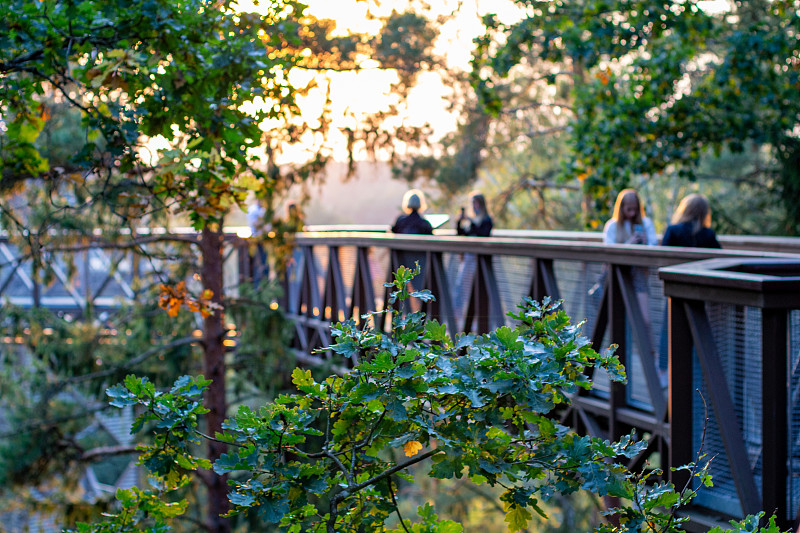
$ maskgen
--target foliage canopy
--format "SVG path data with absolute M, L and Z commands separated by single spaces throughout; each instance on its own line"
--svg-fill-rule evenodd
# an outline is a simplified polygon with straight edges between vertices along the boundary
M 518 22 L 504 23 L 492 15 L 484 18 L 487 34 L 479 40 L 473 64 L 474 83 L 481 101 L 494 113 L 502 111 L 504 99 L 497 89 L 506 77 L 526 68 L 536 68 L 558 94 L 566 88 L 570 93 L 568 143 L 572 151 L 563 159 L 562 176 L 581 179 L 585 190 L 601 200 L 596 207 L 603 213 L 608 197 L 629 184 L 632 177 L 674 173 L 694 179 L 698 162 L 709 151 L 719 154 L 724 148 L 738 153 L 754 145 L 770 147 L 773 164 L 766 176 L 782 185 L 787 232 L 798 232 L 798 125 L 800 121 L 800 4 L 795 0 L 733 2 L 732 11 L 714 15 L 704 12 L 696 2 L 620 0 L 536 1 L 515 1 L 524 14 Z

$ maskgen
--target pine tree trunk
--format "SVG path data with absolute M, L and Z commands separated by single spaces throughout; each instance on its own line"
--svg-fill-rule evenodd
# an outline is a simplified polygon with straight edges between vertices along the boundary
M 222 430 L 222 425 L 227 412 L 225 376 L 224 318 L 222 310 L 218 310 L 204 319 L 204 377 L 213 381 L 206 392 L 205 404 L 209 411 L 206 416 L 206 433 L 213 437 Z M 213 302 L 221 305 L 223 293 L 223 263 L 222 234 L 220 229 L 211 229 L 207 227 L 202 231 L 201 238 L 202 263 L 201 276 L 203 288 L 213 292 Z M 207 525 L 212 533 L 230 533 L 230 520 L 220 517 L 229 510 L 226 480 L 223 476 L 211 475 L 208 479 Z M 220 442 L 210 441 L 208 458 L 213 462 L 226 452 L 226 446 Z

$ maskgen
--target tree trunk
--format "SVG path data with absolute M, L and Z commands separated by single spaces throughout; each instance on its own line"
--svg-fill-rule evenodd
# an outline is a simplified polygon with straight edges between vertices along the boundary
M 204 377 L 213 381 L 206 392 L 205 405 L 209 410 L 206 416 L 206 433 L 213 437 L 222 430 L 222 425 L 227 412 L 225 376 L 224 318 L 222 308 L 217 308 L 214 313 L 204 319 Z M 212 301 L 221 306 L 223 293 L 223 265 L 222 234 L 220 229 L 207 228 L 202 230 L 201 239 L 202 264 L 201 275 L 203 288 L 213 292 Z M 221 516 L 229 510 L 226 480 L 224 476 L 211 475 L 206 477 L 208 494 L 207 517 L 208 529 L 213 533 L 230 533 L 230 521 Z M 213 462 L 227 450 L 223 443 L 211 440 L 209 444 L 208 458 Z

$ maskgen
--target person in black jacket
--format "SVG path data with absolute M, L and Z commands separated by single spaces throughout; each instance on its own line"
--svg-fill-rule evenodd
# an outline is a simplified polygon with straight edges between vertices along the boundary
M 489 237 L 493 227 L 493 222 L 488 212 L 485 197 L 479 191 L 473 191 L 470 196 L 473 217 L 467 217 L 464 207 L 456 223 L 457 234 L 462 236 Z M 456 289 L 453 296 L 453 301 L 456 318 L 460 321 L 464 316 L 467 309 L 477 261 L 476 255 L 472 253 L 461 254 L 456 275 L 455 285 Z M 472 324 L 464 324 L 465 329 L 471 328 Z
M 672 218 L 672 224 L 668 226 L 662 238 L 661 244 L 665 246 L 695 247 L 706 248 L 721 248 L 714 231 L 710 228 L 711 218 L 709 203 L 706 197 L 700 194 L 694 193 L 683 198 Z M 660 342 L 661 354 L 659 371 L 662 387 L 666 387 L 667 381 L 665 355 L 668 349 L 667 330 L 663 328 Z M 668 311 L 665 307 L 663 324 L 666 324 L 668 319 Z
M 433 231 L 432 225 L 419 214 L 427 208 L 424 195 L 419 189 L 411 189 L 405 193 L 402 204 L 402 208 L 405 214 L 399 216 L 390 230 L 394 233 L 409 234 L 422 234 L 431 235 Z
M 694 193 L 683 198 L 672 218 L 672 223 L 666 230 L 662 239 L 662 245 L 667 246 L 695 247 L 706 248 L 721 248 L 714 231 L 710 228 L 711 222 L 711 216 L 708 199 L 703 195 Z
M 432 235 L 433 231 L 432 225 L 419 214 L 427 208 L 424 194 L 419 189 L 411 189 L 405 193 L 402 203 L 402 208 L 405 214 L 399 216 L 390 230 L 398 234 L 409 234 Z M 411 269 L 418 265 L 421 273 L 410 283 L 415 290 L 423 288 L 426 277 L 426 254 L 420 251 L 398 251 L 398 259 L 401 265 Z M 408 302 L 404 302 L 402 309 L 403 313 L 411 312 Z
M 494 223 L 488 213 L 485 197 L 477 191 L 473 191 L 470 195 L 472 209 L 474 216 L 471 218 L 467 217 L 463 208 L 460 216 L 457 221 L 457 235 L 488 237 L 490 234 Z

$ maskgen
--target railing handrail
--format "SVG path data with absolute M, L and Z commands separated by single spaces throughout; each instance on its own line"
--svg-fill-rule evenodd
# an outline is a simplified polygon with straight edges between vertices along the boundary
M 800 237 L 757 235 L 717 235 L 718 240 L 726 250 L 743 250 L 782 253 L 800 254 Z M 583 231 L 508 229 L 499 228 L 493 230 L 491 239 L 515 239 L 577 242 L 586 243 L 602 243 L 602 231 Z M 329 236 L 344 233 L 360 235 L 366 233 L 370 235 L 386 234 L 401 237 L 390 232 L 390 225 L 372 224 L 374 225 L 349 224 L 345 225 L 306 225 L 304 233 Z M 135 232 L 139 235 L 167 235 L 185 236 L 199 233 L 196 229 L 186 226 L 137 228 Z M 248 226 L 229 225 L 222 228 L 225 236 L 245 238 L 249 237 L 251 232 Z M 448 228 L 434 229 L 434 237 L 456 237 L 456 230 Z M 101 238 L 104 232 L 103 228 L 98 228 L 85 237 Z M 0 229 L 0 242 L 7 240 L 7 232 Z M 130 230 L 121 230 L 121 234 L 130 234 Z
M 543 239 L 494 237 L 489 238 L 454 236 L 435 236 L 363 232 L 303 232 L 296 235 L 296 241 L 299 245 L 356 246 L 362 247 L 377 246 L 398 250 L 503 255 L 549 259 L 574 260 L 592 262 L 605 262 L 635 266 L 660 267 L 683 262 L 691 262 L 706 259 L 738 257 L 758 259 L 771 258 L 800 259 L 800 253 L 772 252 L 732 249 L 711 249 L 614 244 L 607 245 L 600 242 L 580 242 Z
M 719 241 L 725 249 L 800 253 L 800 237 L 761 235 L 716 235 Z M 494 228 L 491 237 L 576 241 L 601 243 L 603 239 L 603 232 L 597 231 L 539 230 Z M 363 232 L 377 233 L 390 231 L 390 225 L 309 225 L 305 227 L 306 231 L 316 233 Z M 444 228 L 434 230 L 434 236 L 456 236 L 456 229 Z

